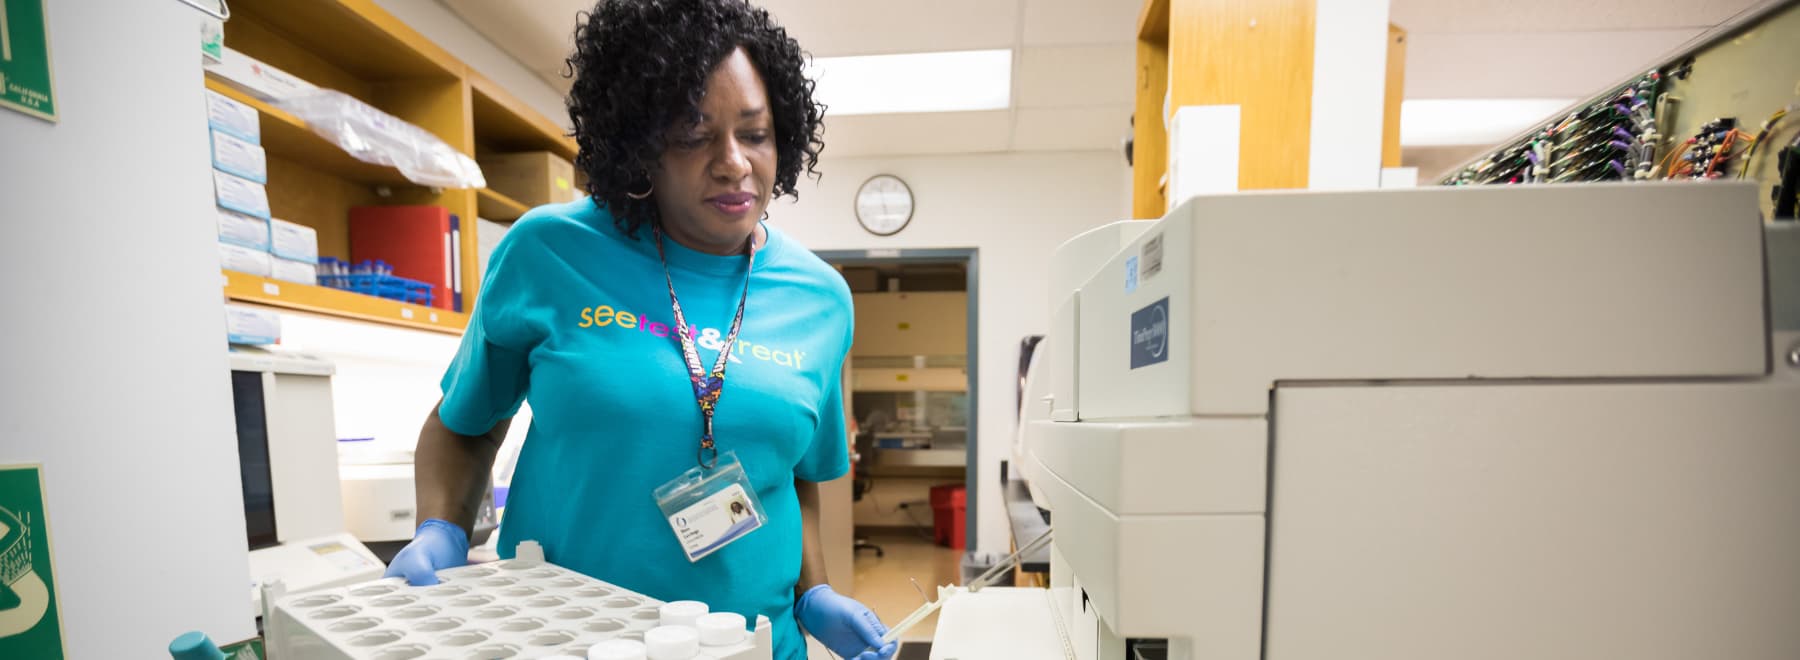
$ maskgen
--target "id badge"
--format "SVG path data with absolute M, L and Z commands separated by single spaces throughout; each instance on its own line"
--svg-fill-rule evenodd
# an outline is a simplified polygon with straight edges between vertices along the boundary
M 653 494 L 690 562 L 696 562 L 763 526 L 766 518 L 745 471 L 733 451 L 720 455 L 713 469 L 692 468 L 656 489 Z

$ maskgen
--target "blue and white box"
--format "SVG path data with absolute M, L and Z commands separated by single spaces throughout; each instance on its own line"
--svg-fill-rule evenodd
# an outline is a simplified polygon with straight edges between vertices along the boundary
M 278 280 L 316 286 L 318 282 L 317 273 L 317 265 L 311 262 L 299 261 L 274 256 L 271 260 L 271 278 Z
M 218 206 L 252 216 L 265 219 L 270 218 L 270 208 L 265 185 L 214 169 L 215 193 Z
M 219 130 L 212 130 L 211 134 L 212 160 L 215 169 L 232 174 L 257 183 L 267 184 L 267 168 L 266 153 L 263 147 L 238 138 Z
M 314 264 L 318 262 L 318 241 L 316 229 L 280 219 L 271 219 L 271 252 L 277 257 Z
M 220 257 L 220 264 L 222 269 L 264 277 L 270 277 L 272 268 L 271 255 L 267 252 L 247 248 L 227 243 L 219 243 Z
M 211 90 L 205 90 L 207 102 L 208 123 L 212 129 L 226 133 L 253 144 L 260 144 L 260 115 L 256 109 L 248 105 Z
M 231 304 L 225 304 L 228 342 L 234 344 L 267 345 L 279 343 L 280 338 L 280 314 L 272 310 Z
M 269 221 L 221 208 L 216 208 L 218 219 L 218 234 L 221 242 L 265 252 L 270 249 L 270 228 Z

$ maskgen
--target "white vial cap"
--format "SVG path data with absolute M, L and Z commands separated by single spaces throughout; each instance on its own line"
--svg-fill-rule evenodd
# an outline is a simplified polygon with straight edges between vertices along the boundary
M 720 612 L 705 615 L 699 618 L 697 624 L 701 643 L 707 646 L 728 646 L 740 643 L 746 635 L 746 616 L 733 612 Z
M 521 542 L 516 546 L 515 555 L 516 559 L 521 560 L 541 562 L 545 561 L 545 555 L 542 546 L 537 542 L 533 540 L 526 540 Z
M 684 626 L 693 627 L 697 625 L 697 619 L 709 613 L 709 607 L 705 603 L 697 601 L 674 601 L 662 605 L 659 609 L 660 623 L 666 626 Z
M 665 625 L 647 631 L 644 635 L 644 642 L 649 652 L 649 660 L 688 660 L 695 657 L 699 651 L 698 633 L 694 628 L 686 626 L 669 626 Z
M 645 644 L 639 641 L 624 639 L 613 639 L 600 642 L 589 648 L 586 660 L 647 660 L 647 649 Z

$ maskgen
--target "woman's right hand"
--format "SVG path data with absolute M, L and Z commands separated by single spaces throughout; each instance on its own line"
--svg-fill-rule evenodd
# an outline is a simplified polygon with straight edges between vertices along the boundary
M 438 584 L 436 571 L 466 565 L 469 548 L 468 534 L 454 523 L 434 518 L 420 524 L 412 541 L 396 554 L 383 577 L 403 577 L 411 586 L 426 586 Z

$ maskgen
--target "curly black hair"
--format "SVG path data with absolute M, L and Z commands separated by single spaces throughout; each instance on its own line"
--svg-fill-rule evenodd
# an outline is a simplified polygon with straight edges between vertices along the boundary
M 699 104 L 711 71 L 737 48 L 743 48 L 767 87 L 778 154 L 773 196 L 798 196 L 796 185 L 802 167 L 814 177 L 822 142 L 823 105 L 813 99 L 815 83 L 803 75 L 807 53 L 763 10 L 743 0 L 599 0 L 592 11 L 585 13 L 575 31 L 575 52 L 565 60 L 565 75 L 574 81 L 566 102 L 578 150 L 576 165 L 587 178 L 586 191 L 612 213 L 619 228 L 631 237 L 646 223 L 661 222 L 654 198 L 634 199 L 627 194 L 646 190 L 664 147 L 664 132 L 677 122 L 700 122 Z

